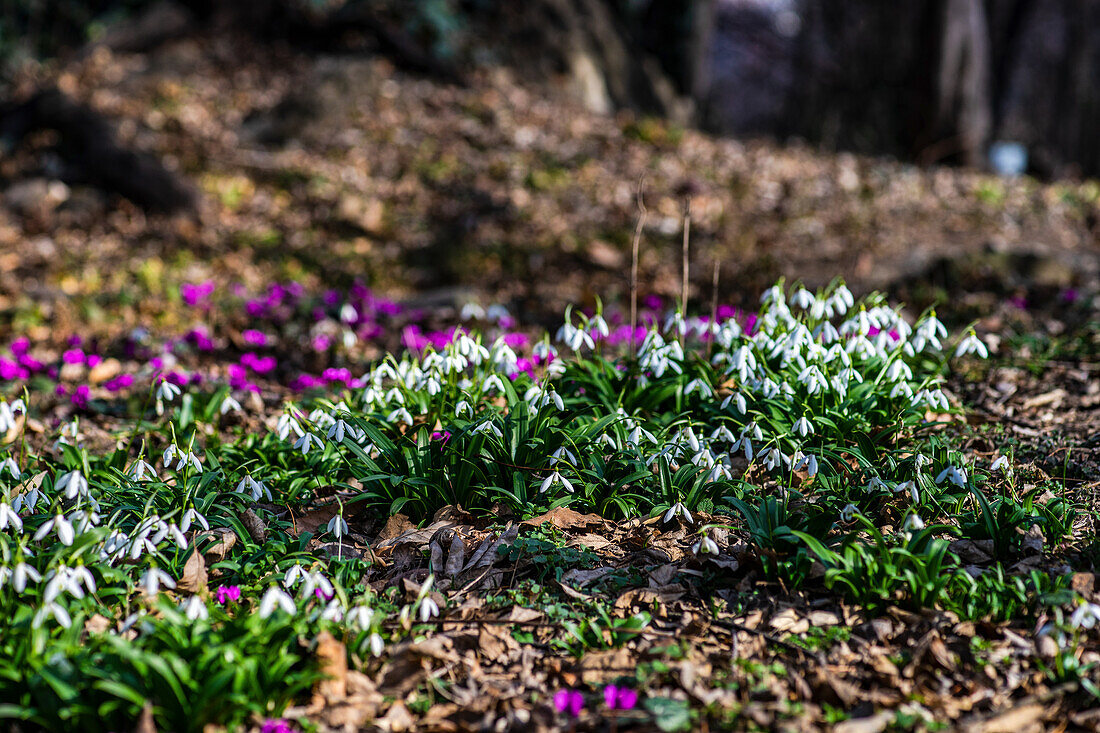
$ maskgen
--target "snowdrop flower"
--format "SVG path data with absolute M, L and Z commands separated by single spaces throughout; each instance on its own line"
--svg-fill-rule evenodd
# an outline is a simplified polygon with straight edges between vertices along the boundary
M 593 339 L 584 329 L 580 329 L 567 322 L 560 327 L 555 337 L 556 340 L 563 343 L 575 352 L 579 351 L 582 346 L 587 346 L 590 350 L 595 347 Z
M 801 288 L 791 296 L 790 303 L 804 310 L 808 308 L 815 303 L 816 299 L 814 295 L 804 288 Z
M 808 421 L 806 417 L 802 416 L 794 425 L 794 431 L 804 437 L 814 432 L 812 424 Z
M 702 397 L 710 397 L 714 394 L 711 388 L 706 382 L 699 378 L 697 378 L 692 380 L 685 386 L 683 394 L 686 396 L 698 391 Z
M 884 490 L 888 487 L 883 480 L 877 476 L 872 476 L 866 485 L 863 487 L 865 491 L 870 492 L 878 490 Z
M 905 531 L 918 531 L 924 529 L 926 525 L 922 519 L 917 514 L 909 514 L 906 518 L 904 525 Z
M 63 545 L 71 546 L 75 538 L 75 532 L 73 526 L 63 514 L 59 513 L 49 519 L 40 526 L 33 536 L 34 541 L 38 541 L 42 539 L 49 533 L 51 529 L 56 529 L 56 534 Z
M 154 479 L 158 478 L 155 469 L 147 462 L 140 458 L 132 464 L 127 473 L 129 477 L 135 481 L 142 481 L 148 473 Z
M 743 394 L 739 392 L 727 396 L 721 405 L 721 409 L 726 409 L 732 401 L 735 405 L 739 413 L 743 415 L 747 414 L 747 403 Z
M 152 565 L 143 575 L 139 583 L 147 596 L 153 596 L 157 594 L 161 586 L 173 589 L 177 586 L 174 579 L 164 571 Z
M 984 343 L 978 338 L 975 332 L 971 330 L 968 336 L 961 341 L 956 349 L 954 356 L 957 358 L 966 354 L 975 353 L 982 358 L 988 358 L 988 350 Z
M 295 433 L 299 437 L 303 435 L 304 431 L 298 421 L 288 412 L 284 412 L 278 419 L 276 429 L 278 437 L 282 440 L 286 440 L 291 432 Z
M 263 482 L 257 481 L 250 476 L 246 474 L 237 485 L 235 489 L 236 493 L 243 493 L 246 489 L 251 492 L 251 496 L 254 501 L 258 501 L 261 496 L 266 496 L 269 502 L 273 500 L 271 493 Z
M 627 438 L 627 446 L 638 448 L 643 440 L 655 445 L 659 443 L 654 435 L 648 431 L 636 425 L 631 431 Z
M 307 455 L 309 451 L 314 443 L 320 448 L 323 448 L 323 441 L 311 433 L 306 433 L 293 444 L 294 449 L 300 450 L 303 455 Z
M 1007 456 L 1002 455 L 995 460 L 991 465 L 991 471 L 995 471 L 1000 470 L 1006 474 L 1011 472 L 1011 466 Z
M 680 502 L 675 502 L 663 516 L 662 522 L 667 523 L 677 516 L 681 516 L 688 524 L 693 524 L 694 520 L 688 509 Z
M 273 585 L 267 590 L 262 599 L 258 613 L 260 617 L 265 619 L 272 615 L 276 608 L 281 609 L 289 615 L 293 615 L 298 611 L 293 598 L 288 594 L 277 586 Z
M 242 411 L 242 407 L 238 401 L 230 395 L 227 394 L 225 398 L 222 401 L 219 410 L 221 415 L 225 415 L 231 411 L 239 413 Z
M 181 394 L 181 388 L 166 379 L 159 380 L 156 392 L 156 399 L 171 402 L 176 397 Z
M 766 455 L 764 463 L 765 467 L 770 471 L 783 464 L 790 466 L 790 458 L 783 454 L 778 447 L 773 447 Z
M 540 493 L 545 493 L 553 484 L 560 484 L 568 491 L 573 494 L 574 488 L 571 482 L 562 476 L 558 471 L 553 471 L 542 483 L 539 488 Z
M 426 622 L 430 619 L 439 616 L 439 608 L 435 601 L 430 596 L 426 596 L 421 599 L 419 609 L 419 615 L 421 622 Z
M 0 475 L 6 470 L 14 480 L 20 479 L 22 474 L 13 458 L 9 456 L 2 462 L 0 462 Z
M 392 423 L 398 421 L 399 421 L 409 426 L 413 426 L 414 419 L 407 409 L 401 407 L 391 412 L 387 417 L 387 421 Z
M 293 588 L 298 582 L 307 578 L 308 574 L 303 566 L 299 564 L 293 564 L 287 570 L 282 581 L 284 586 L 288 588 Z
M 473 429 L 470 433 L 477 434 L 484 434 L 489 433 L 499 438 L 503 438 L 503 434 L 491 419 L 488 419 L 483 422 Z
M 190 528 L 192 522 L 197 521 L 204 530 L 209 531 L 210 527 L 205 517 L 197 511 L 194 507 L 189 507 L 184 513 L 179 527 L 182 532 L 187 532 Z
M 1086 602 L 1082 602 L 1074 612 L 1071 617 L 1070 622 L 1071 626 L 1078 629 L 1091 629 L 1100 622 L 1100 605 Z
M 183 611 L 186 618 L 191 621 L 201 620 L 205 620 L 209 618 L 209 612 L 207 606 L 197 595 L 193 595 L 179 604 L 179 608 Z
M 347 524 L 341 515 L 337 514 L 332 517 L 327 525 L 327 531 L 339 540 L 348 533 L 349 529 Z
M 726 424 L 722 424 L 711 433 L 710 438 L 713 441 L 721 441 L 733 444 L 737 440 L 729 429 Z
M 18 532 L 23 532 L 23 523 L 21 518 L 9 504 L 5 503 L 0 503 L 0 530 L 6 529 L 9 524 Z
M 178 460 L 175 467 L 176 472 L 184 468 L 189 466 L 200 473 L 202 470 L 202 466 L 195 454 L 189 451 L 180 451 Z
M 550 465 L 553 466 L 561 462 L 565 462 L 568 465 L 576 465 L 576 457 L 565 446 L 561 446 L 551 454 Z
M 379 657 L 384 652 L 384 641 L 380 634 L 376 632 L 370 635 L 369 640 L 369 645 L 372 653 L 375 657 Z
M 462 306 L 460 313 L 460 320 L 479 320 L 484 319 L 486 314 L 484 309 L 480 305 L 471 302 Z
M 14 412 L 6 401 L 0 400 L 0 433 L 6 433 L 16 426 Z
M 56 620 L 58 624 L 67 629 L 71 626 L 71 618 L 66 610 L 60 605 L 52 601 L 43 605 L 35 614 L 32 621 L 32 626 L 36 628 L 41 627 L 47 617 L 52 617 Z
M 819 463 L 817 457 L 812 454 L 804 454 L 794 465 L 794 470 L 801 470 L 805 468 L 808 477 L 811 478 L 817 475 L 819 471 Z
M 858 511 L 857 507 L 853 504 L 849 503 L 841 510 L 841 519 L 845 522 L 850 522 Z
M 953 466 L 948 466 L 936 476 L 936 484 L 942 484 L 945 478 L 954 484 L 965 489 L 967 482 L 967 474 L 965 469 L 957 468 Z
M 26 587 L 28 582 L 37 583 L 41 581 L 42 577 L 34 567 L 29 565 L 24 562 L 19 562 L 11 570 L 11 583 L 14 590 L 18 593 L 22 593 Z
M 354 625 L 363 630 L 370 628 L 375 614 L 374 610 L 365 604 L 360 604 L 351 608 L 347 614 L 347 619 L 350 624 Z
M 893 486 L 892 489 L 894 493 L 899 493 L 905 491 L 909 492 L 914 502 L 919 502 L 919 497 L 918 486 L 914 480 L 907 480 L 907 481 L 899 483 Z
M 707 535 L 705 534 L 692 546 L 692 552 L 697 555 L 702 554 L 712 554 L 716 555 L 720 552 L 717 543 Z
M 66 474 L 59 479 L 55 485 L 56 491 L 63 491 L 66 498 L 73 499 L 79 496 L 83 496 L 87 495 L 88 489 L 88 482 L 79 470 L 75 470 Z
M 347 423 L 342 419 L 336 419 L 329 428 L 326 434 L 326 437 L 338 443 L 342 443 L 348 428 Z

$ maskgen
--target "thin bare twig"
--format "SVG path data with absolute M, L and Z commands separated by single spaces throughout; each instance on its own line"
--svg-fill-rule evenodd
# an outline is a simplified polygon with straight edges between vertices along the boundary
M 631 357 L 633 357 L 636 349 L 635 336 L 637 321 L 637 280 L 640 240 L 648 214 L 647 210 L 644 204 L 643 195 L 644 176 L 639 179 L 636 197 L 640 212 L 632 242 L 632 256 L 630 282 L 630 330 L 629 343 Z

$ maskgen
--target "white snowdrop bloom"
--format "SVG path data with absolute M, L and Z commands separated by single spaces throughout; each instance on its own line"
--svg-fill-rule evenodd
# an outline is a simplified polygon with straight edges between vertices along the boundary
M 387 422 L 401 422 L 409 426 L 414 425 L 414 420 L 412 416 L 406 408 L 402 407 L 391 411 L 387 417 Z
M 744 429 L 741 435 L 750 435 L 754 440 L 761 441 L 763 440 L 763 433 L 756 421 L 751 421 Z
M 323 440 L 308 432 L 293 443 L 293 448 L 300 451 L 305 456 L 315 446 L 323 450 L 324 444 Z
M 308 574 L 304 567 L 299 564 L 292 564 L 287 570 L 284 575 L 282 582 L 285 587 L 292 588 L 299 582 L 307 578 Z
M 148 474 L 154 480 L 158 478 L 157 474 L 153 466 L 140 457 L 130 467 L 127 473 L 129 477 L 135 481 L 143 481 Z
M 684 388 L 684 396 L 689 395 L 695 392 L 699 392 L 702 397 L 711 397 L 713 394 L 711 387 L 699 377 L 690 381 Z
M 82 534 L 92 527 L 98 526 L 100 520 L 100 516 L 95 510 L 87 511 L 84 509 L 77 509 L 69 514 L 70 521 L 74 522 L 74 526 L 76 534 Z
M 473 410 L 467 400 L 463 399 L 458 402 L 455 406 L 455 417 L 472 417 L 473 413 Z
M 554 466 L 561 462 L 565 462 L 568 465 L 576 465 L 576 456 L 564 446 L 561 446 L 551 454 L 550 465 Z
M 41 581 L 42 577 L 36 568 L 23 562 L 19 562 L 11 570 L 11 583 L 14 590 L 18 593 L 23 593 L 29 583 L 37 583 Z
M 372 633 L 369 638 L 369 644 L 372 654 L 376 657 L 380 657 L 384 650 L 384 641 L 380 634 L 376 633 Z
M 173 590 L 176 586 L 176 582 L 168 573 L 156 567 L 151 567 L 141 577 L 140 584 L 146 595 L 152 596 L 157 594 L 162 586 Z
M 1007 473 L 1011 472 L 1011 466 L 1007 456 L 1003 455 L 994 460 L 991 466 L 991 471 L 1001 470 L 1003 473 Z M 0 520 L 0 526 L 2 526 L 2 520 Z
M 329 428 L 326 434 L 326 437 L 338 443 L 342 443 L 348 428 L 347 423 L 342 419 L 336 419 Z
M 239 413 L 243 410 L 240 404 L 232 395 L 227 395 L 222 401 L 220 405 L 219 411 L 221 415 L 225 415 L 231 411 L 234 412 Z
M 6 433 L 16 426 L 14 412 L 6 401 L 0 400 L 0 433 Z
M 981 358 L 988 358 L 988 350 L 984 343 L 978 338 L 974 331 L 970 331 L 969 335 L 962 340 L 958 345 L 954 354 L 956 358 L 972 353 L 976 354 Z
M 86 479 L 79 470 L 75 470 L 66 474 L 59 479 L 55 485 L 55 490 L 64 492 L 64 496 L 69 499 L 74 499 L 78 496 L 86 496 L 88 492 L 88 483 Z
M 688 509 L 680 502 L 675 502 L 663 516 L 662 522 L 667 523 L 677 516 L 681 517 L 689 524 L 693 524 L 694 520 Z
M 574 492 L 574 488 L 571 482 L 562 476 L 558 471 L 553 471 L 540 485 L 539 493 L 545 493 L 549 488 L 555 484 L 559 484 L 572 494 Z
M 593 339 L 585 330 L 577 328 L 571 323 L 565 323 L 556 334 L 555 339 L 569 347 L 572 351 L 577 352 L 582 346 L 586 346 L 592 350 L 595 346 Z
M 912 514 L 907 516 L 903 526 L 906 531 L 918 531 L 924 529 L 926 525 L 922 519 L 917 514 Z
M 692 551 L 694 555 L 707 554 L 719 555 L 720 551 L 716 542 L 704 533 L 697 542 L 692 547 Z
M 179 604 L 180 609 L 188 620 L 192 621 L 201 620 L 205 620 L 209 618 L 209 612 L 205 603 L 196 595 L 193 595 Z
M 681 336 L 686 335 L 688 329 L 688 325 L 681 311 L 677 310 L 667 315 L 663 325 L 663 331 L 666 333 L 674 333 Z
M 499 438 L 503 438 L 503 434 L 492 419 L 487 419 L 474 428 L 471 432 L 473 434 L 491 434 Z
M 286 440 L 291 432 L 300 437 L 304 434 L 303 429 L 297 419 L 288 412 L 284 412 L 279 418 L 277 422 L 276 431 L 280 440 Z
M 828 301 L 834 310 L 838 315 L 842 315 L 850 308 L 854 306 L 854 297 L 845 285 L 841 283 L 833 292 Z
M 750 437 L 742 433 L 742 436 L 731 446 L 730 450 L 731 454 L 743 449 L 746 460 L 751 461 L 753 460 L 754 450 Z
M 341 622 L 345 615 L 338 599 L 333 599 L 326 605 L 320 615 L 320 619 L 337 623 Z
M 892 399 L 895 399 L 899 397 L 908 398 L 913 398 L 913 392 L 911 386 L 906 382 L 897 382 L 891 390 L 888 396 Z
M 794 424 L 794 431 L 804 437 L 814 433 L 813 426 L 805 416 L 801 416 Z
M 181 388 L 167 380 L 162 378 L 159 381 L 156 391 L 156 399 L 171 402 L 181 394 Z
M 845 522 L 850 522 L 858 511 L 857 507 L 853 504 L 849 503 L 841 510 L 841 519 Z
M 557 359 L 558 354 L 557 349 L 552 346 L 547 339 L 536 343 L 532 348 L 532 356 L 536 359 L 543 361 L 552 361 Z
M 829 383 L 819 368 L 815 365 L 811 365 L 802 371 L 798 377 L 798 381 L 806 388 L 808 395 L 814 395 L 821 391 L 828 391 Z
M 742 415 L 747 415 L 747 403 L 743 393 L 738 392 L 728 396 L 721 405 L 721 409 L 726 409 L 731 402 L 737 407 L 738 412 Z
M 350 303 L 344 303 L 339 312 L 339 317 L 342 322 L 348 324 L 356 322 L 358 319 L 359 315 L 355 307 Z
M 498 322 L 503 319 L 510 318 L 510 312 L 503 304 L 491 304 L 486 311 L 486 315 L 487 319 L 494 322 Z
M 181 532 L 187 532 L 190 528 L 192 522 L 196 520 L 204 530 L 209 531 L 210 528 L 207 519 L 193 507 L 189 507 L 184 513 L 180 525 Z
M 261 601 L 260 607 L 258 612 L 260 617 L 265 619 L 271 616 L 277 608 L 281 609 L 289 615 L 294 615 L 297 610 L 293 597 L 288 594 L 276 585 L 272 585 L 265 593 Z
M 914 467 L 916 471 L 920 472 L 926 466 L 931 464 L 932 460 L 923 454 L 917 454 L 914 459 Z
M 637 424 L 631 431 L 627 438 L 627 446 L 638 448 L 644 440 L 645 441 L 657 445 L 659 441 L 654 435 Z
M 814 337 L 820 339 L 821 343 L 827 345 L 833 344 L 840 339 L 840 335 L 834 325 L 830 321 L 825 321 L 816 327 L 813 332 Z
M 8 456 L 3 462 L 0 462 L 0 474 L 2 474 L 6 471 L 15 480 L 19 480 L 22 474 L 17 464 L 12 457 Z
M 270 492 L 264 483 L 253 479 L 250 475 L 246 474 L 237 485 L 235 489 L 236 493 L 244 493 L 247 489 L 254 501 L 258 501 L 261 496 L 266 496 L 269 502 L 273 500 Z
M 386 404 L 395 403 L 399 405 L 404 405 L 405 401 L 404 393 L 402 392 L 401 388 L 397 386 L 393 386 L 384 394 L 382 399 Z
M 773 447 L 766 453 L 764 464 L 768 470 L 772 470 L 784 464 L 790 467 L 790 458 L 783 454 L 778 447 Z
M 190 467 L 196 471 L 202 472 L 202 467 L 196 455 L 189 451 L 181 451 L 175 467 L 175 471 L 179 471 L 186 467 Z
M 70 521 L 63 514 L 59 513 L 49 519 L 40 526 L 33 536 L 34 541 L 39 541 L 45 537 L 51 530 L 55 531 L 60 542 L 64 545 L 71 546 L 75 538 L 75 531 Z
M 742 382 L 749 378 L 750 374 L 755 373 L 757 369 L 757 361 L 751 349 L 748 345 L 742 345 L 733 353 L 729 366 L 726 371 L 727 374 L 737 372 Z
M 419 615 L 421 622 L 426 622 L 430 619 L 439 616 L 439 607 L 431 597 L 426 596 L 420 600 L 419 611 Z
M 591 334 L 593 332 L 604 338 L 608 337 L 610 333 L 609 327 L 601 314 L 597 314 L 589 321 L 588 330 Z
M 1075 610 L 1070 619 L 1071 626 L 1078 629 L 1091 629 L 1100 622 L 1100 605 L 1086 602 L 1082 602 Z
M 729 466 L 722 462 L 716 462 L 708 475 L 708 480 L 712 482 L 716 482 L 720 480 L 732 480 L 732 473 Z
M 341 515 L 337 514 L 331 518 L 327 525 L 327 531 L 339 540 L 348 533 L 349 529 L 347 524 Z
M 864 490 L 869 492 L 887 489 L 887 485 L 879 476 L 872 476 L 868 482 L 864 487 Z
M 346 616 L 348 623 L 357 627 L 362 630 L 370 628 L 375 614 L 374 610 L 370 607 L 364 604 L 360 604 L 350 608 Z
M 916 482 L 913 480 L 909 480 L 895 484 L 890 488 L 894 493 L 909 492 L 914 501 L 918 501 L 919 494 Z
M 948 466 L 936 476 L 936 484 L 942 484 L 945 479 L 960 487 L 965 488 L 967 481 L 967 474 L 965 469 L 957 468 L 953 466 Z
M 804 454 L 794 465 L 794 470 L 801 470 L 804 468 L 807 472 L 807 476 L 811 478 L 817 475 L 819 471 L 819 463 L 817 457 L 812 454 Z
M 47 602 L 36 612 L 32 620 L 32 626 L 36 628 L 40 628 L 48 617 L 52 617 L 56 620 L 58 624 L 67 629 L 71 626 L 72 622 L 70 616 L 64 607 L 54 602 Z
M 316 426 L 323 429 L 332 425 L 337 419 L 321 408 L 316 408 L 309 414 L 308 419 Z
M 173 523 L 169 523 L 169 535 L 180 549 L 185 549 L 189 543 L 186 537 L 177 525 Z
M 11 506 L 7 503 L 0 503 L 0 530 L 6 529 L 10 524 L 16 531 L 21 533 L 23 530 L 23 523 L 21 518 Z
M 470 302 L 463 305 L 460 311 L 460 319 L 464 321 L 469 320 L 480 320 L 485 318 L 485 310 L 478 304 Z
M 492 374 L 483 381 L 481 386 L 483 394 L 504 392 L 504 386 L 500 376 L 496 374 Z
M 798 307 L 804 310 L 809 308 L 817 300 L 813 294 L 803 287 L 796 291 L 790 298 L 790 304 Z
M 715 441 L 723 441 L 731 444 L 735 442 L 736 438 L 724 422 L 710 434 L 710 440 Z

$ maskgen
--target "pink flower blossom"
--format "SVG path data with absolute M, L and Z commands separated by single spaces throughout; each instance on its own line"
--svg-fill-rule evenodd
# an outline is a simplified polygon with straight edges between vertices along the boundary
M 215 592 L 215 600 L 220 605 L 226 605 L 230 602 L 235 602 L 239 601 L 241 594 L 239 586 L 234 585 L 228 586 L 222 585 L 217 588 Z
M 79 409 L 85 409 L 88 405 L 90 397 L 90 387 L 87 385 L 79 385 L 70 397 L 71 404 Z
M 213 281 L 207 281 L 202 283 L 183 283 L 180 287 L 180 294 L 185 304 L 191 307 L 196 307 L 205 303 L 213 293 L 215 288 Z
M 555 710 L 559 713 L 565 713 L 575 718 L 579 717 L 580 713 L 584 707 L 584 697 L 580 691 L 569 689 L 558 690 L 553 699 Z
M 248 329 L 242 332 L 242 337 L 245 342 L 246 343 L 252 346 L 262 347 L 267 345 L 268 341 L 267 336 L 261 331 L 254 329 Z
M 294 733 L 294 729 L 289 722 L 282 719 L 266 720 L 261 727 L 261 733 Z
M 614 685 L 608 685 L 604 690 L 604 699 L 606 704 L 609 709 L 614 709 L 631 710 L 636 706 L 638 699 L 638 694 L 636 690 L 628 687 L 622 687 Z

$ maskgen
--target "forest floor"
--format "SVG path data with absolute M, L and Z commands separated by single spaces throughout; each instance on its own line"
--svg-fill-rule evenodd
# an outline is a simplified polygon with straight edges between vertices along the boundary
M 78 415 L 88 445 L 114 446 L 126 421 L 110 380 L 147 371 L 154 355 L 126 344 L 211 337 L 213 347 L 179 352 L 164 366 L 221 377 L 250 345 L 245 332 L 268 322 L 242 306 L 271 295 L 271 285 L 318 296 L 369 287 L 386 327 L 364 337 L 356 360 L 319 348 L 307 314 L 291 307 L 266 349 L 277 363 L 250 376 L 253 415 L 229 430 L 233 436 L 273 421 L 303 373 L 322 380 L 334 368 L 360 374 L 370 360 L 456 320 L 463 303 L 503 304 L 521 326 L 556 328 L 566 305 L 625 307 L 634 232 L 645 210 L 640 239 L 639 292 L 667 305 L 679 298 L 684 201 L 690 200 L 690 310 L 709 314 L 712 302 L 749 309 L 779 276 L 818 288 L 841 276 L 857 295 L 878 289 L 916 315 L 933 304 L 947 324 L 974 327 L 995 353 L 951 376 L 948 391 L 962 412 L 942 430 L 952 445 L 980 462 L 1012 449 L 1020 494 L 1076 507 L 1073 530 L 1052 543 L 1033 527 L 1006 564 L 1011 574 L 1066 573 L 1079 597 L 1099 602 L 1100 543 L 1100 184 L 1001 179 L 971 170 L 928 168 L 768 142 L 717 139 L 654 119 L 588 115 L 556 90 L 521 88 L 506 70 L 473 72 L 466 88 L 401 74 L 382 59 L 308 56 L 216 37 L 173 42 L 145 55 L 96 54 L 73 65 L 27 72 L 26 86 L 46 80 L 115 119 L 126 143 L 155 153 L 202 192 L 196 215 L 151 215 L 86 183 L 60 184 L 65 164 L 42 133 L 0 161 L 0 345 L 26 337 L 43 369 L 28 380 L 37 412 L 27 429 L 46 452 L 54 429 Z M 375 726 L 380 730 L 551 729 L 565 725 L 548 700 L 561 688 L 592 689 L 627 678 L 645 692 L 643 707 L 617 713 L 584 712 L 576 725 L 593 730 L 777 729 L 1014 731 L 1100 728 L 1100 702 L 1070 676 L 1049 671 L 1061 656 L 1038 631 L 1051 619 L 1045 610 L 1002 622 L 963 620 L 950 611 L 891 607 L 872 615 L 818 584 L 792 591 L 766 580 L 740 520 L 703 513 L 698 520 L 730 525 L 720 557 L 696 556 L 690 527 L 660 517 L 614 520 L 560 506 L 536 517 L 483 516 L 449 506 L 419 524 L 406 516 L 358 516 L 351 524 L 352 547 L 373 564 L 364 582 L 415 596 L 431 565 L 447 612 L 431 632 L 399 643 L 369 669 L 341 672 L 343 684 L 289 711 L 326 730 Z M 992 564 L 992 540 L 957 539 L 951 550 L 976 569 Z M 100 369 L 64 363 L 75 336 L 103 358 Z M 300 530 L 315 531 L 336 511 L 320 497 Z M 562 642 L 562 625 L 584 623 L 606 614 L 588 637 Z M 617 630 L 616 623 L 643 611 L 653 616 L 645 631 Z M 1077 653 L 1084 663 L 1100 660 L 1094 632 Z

